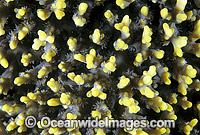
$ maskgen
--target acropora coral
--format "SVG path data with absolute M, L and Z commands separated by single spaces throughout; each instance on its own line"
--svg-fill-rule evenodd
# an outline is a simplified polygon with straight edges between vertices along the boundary
M 0 134 L 3 135 L 48 135 L 52 134 L 57 135 L 61 134 L 66 135 L 157 135 L 200 135 L 200 129 L 200 91 L 200 0 L 0 0 L 0 70 L 1 74 L 0 81 Z M 43 128 L 40 121 L 43 116 L 47 116 L 52 119 L 79 119 L 96 118 L 103 119 L 107 117 L 110 119 L 140 119 L 153 120 L 168 119 L 175 120 L 175 128 L 159 127 L 153 128 L 149 127 L 139 128 L 135 128 L 131 131 L 124 128 Z M 25 124 L 25 118 L 30 115 L 35 117 L 38 121 L 34 128 L 27 128 Z

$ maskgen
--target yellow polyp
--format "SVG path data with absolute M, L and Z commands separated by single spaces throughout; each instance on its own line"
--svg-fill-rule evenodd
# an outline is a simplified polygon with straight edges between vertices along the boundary
M 24 120 L 17 120 L 16 123 L 18 126 L 23 126 L 24 124 Z
M 40 78 L 44 77 L 45 73 L 45 71 L 46 70 L 42 69 L 38 71 L 38 73 L 37 77 Z
M 26 95 L 32 100 L 36 100 L 37 97 L 34 93 L 30 92 Z
M 185 72 L 187 76 L 189 76 L 191 78 L 195 78 L 197 73 L 197 70 L 195 69 L 190 65 L 189 64 L 186 68 Z
M 144 36 L 142 40 L 142 42 L 143 44 L 148 43 L 151 41 L 151 37 L 149 36 Z
M 53 98 L 49 100 L 48 99 L 47 104 L 50 106 L 57 106 L 61 104 L 61 103 L 59 98 Z
M 69 100 L 68 98 L 70 97 L 66 94 L 64 93 L 62 93 L 60 99 L 60 100 L 62 104 L 66 104 Z
M 94 43 L 98 43 L 100 39 L 101 34 L 100 36 L 100 30 L 99 29 L 95 29 L 93 34 L 92 35 L 92 39 Z
M 136 105 L 133 105 L 129 106 L 129 113 L 136 113 L 140 110 L 139 107 L 138 109 Z
M 84 56 L 81 54 L 75 54 L 74 57 L 74 59 L 79 61 L 82 62 L 86 62 L 86 60 L 85 56 Z
M 41 20 L 46 21 L 44 20 L 49 19 L 47 18 L 51 15 L 48 13 L 49 11 L 41 9 L 38 9 L 37 11 L 37 15 Z
M 81 18 L 76 16 L 76 17 L 73 18 L 74 22 L 76 26 L 80 27 L 84 26 L 85 22 L 86 24 L 86 19 L 81 17 Z
M 164 38 L 167 40 L 172 37 L 173 33 L 174 33 L 174 29 L 172 28 L 170 29 L 168 24 L 166 22 L 165 24 L 164 22 L 163 27 L 165 33 Z
M 136 133 L 136 135 L 150 135 L 144 131 L 140 130 L 137 130 Z
M 125 15 L 123 18 L 121 23 L 125 26 L 129 26 L 131 22 L 131 18 L 130 20 L 129 15 Z
M 14 108 L 13 110 L 13 107 L 7 104 L 6 104 L 2 106 L 2 111 L 8 112 L 9 113 L 13 112 Z
M 115 29 L 120 30 L 124 27 L 122 26 L 124 25 L 116 23 L 115 26 L 114 24 Z
M 179 24 L 180 23 L 184 21 L 187 20 L 187 15 L 184 13 L 180 13 L 176 15 L 176 20 Z
M 146 96 L 148 98 L 153 98 L 154 96 L 154 92 L 148 87 L 145 88 L 140 90 L 141 94 Z
M 163 72 L 162 74 L 162 78 L 165 84 L 170 85 L 171 84 L 171 80 L 169 79 L 170 75 L 170 73 L 168 72 Z
M 109 62 L 105 64 L 105 68 L 111 71 L 114 69 L 112 68 L 115 68 L 112 62 Z
M 101 92 L 98 97 L 102 100 L 105 100 L 107 98 L 107 94 L 102 92 Z
M 21 77 L 16 77 L 14 80 L 14 84 L 17 84 L 15 85 L 20 86 L 25 83 L 26 79 Z
M 99 117 L 97 118 L 100 119 L 101 119 L 101 115 L 100 111 L 96 110 L 97 111 L 92 111 L 91 113 L 93 118 Z
M 121 102 L 123 102 L 121 103 L 125 106 L 130 106 L 131 104 L 130 99 L 128 97 L 124 97 Z
M 5 34 L 5 30 L 4 32 L 3 27 L 2 29 L 0 25 L 0 36 L 4 35 Z
M 57 19 L 60 20 L 65 16 L 65 13 L 62 11 L 58 9 L 55 9 L 54 12 L 56 16 Z
M 195 119 L 192 119 L 189 123 L 190 126 L 193 127 L 198 123 L 198 119 L 194 118 Z
M 51 88 L 51 90 L 55 91 L 53 92 L 58 92 L 60 88 L 59 89 L 60 85 L 60 84 L 52 78 L 47 82 L 47 86 Z
M 6 58 L 2 58 L 0 61 L 0 63 L 4 68 L 8 68 L 9 64 Z
M 117 87 L 121 89 L 125 87 L 129 84 L 130 80 L 131 79 L 124 77 L 126 76 L 121 76 L 120 81 L 117 85 Z
M 65 0 L 57 0 L 56 4 L 55 2 L 55 7 L 58 9 L 62 9 L 66 8 L 66 5 Z
M 193 82 L 191 78 L 187 76 L 186 76 L 183 78 L 187 85 L 188 84 L 189 85 Z
M 92 96 L 97 97 L 98 97 L 98 96 L 100 93 L 101 92 L 97 89 L 96 88 L 92 88 L 91 91 Z
M 18 39 L 21 40 L 26 36 L 28 32 L 28 28 L 27 27 L 23 27 L 22 30 L 19 31 L 18 35 Z
M 26 96 L 22 96 L 20 99 L 20 101 L 26 104 L 28 104 L 31 100 Z
M 32 49 L 36 50 L 40 50 L 38 49 L 43 45 L 45 45 L 45 42 L 38 40 L 40 39 L 35 38 L 34 40 L 34 44 L 32 45 Z
M 177 0 L 176 5 L 175 7 L 177 11 L 183 11 L 184 10 L 187 3 L 187 0 Z
M 47 36 L 45 32 L 41 30 L 38 31 L 39 39 L 40 40 L 42 41 L 46 40 Z
M 112 17 L 113 15 L 111 11 L 109 10 L 107 10 L 104 14 L 104 15 L 107 19 Z
M 146 76 L 145 75 L 143 79 L 142 79 L 144 84 L 151 85 L 152 81 L 151 76 L 147 75 Z
M 111 56 L 109 59 L 110 62 L 115 63 L 116 61 L 116 60 L 115 56 Z
M 15 129 L 17 126 L 15 122 L 13 121 L 12 121 L 7 125 L 6 129 L 7 131 L 11 131 Z
M 127 26 L 123 26 L 122 29 L 123 32 L 125 33 L 129 33 L 129 27 Z
M 92 92 L 90 91 L 89 90 L 86 94 L 86 96 L 90 98 L 91 96 L 92 98 Z
M 18 13 L 20 16 L 24 16 L 25 14 L 25 10 L 24 9 L 20 9 L 19 8 Z
M 74 80 L 75 74 L 74 72 L 70 72 L 72 73 L 68 73 L 67 76 L 69 79 Z
M 18 42 L 17 40 L 11 40 L 9 44 L 10 49 L 14 50 L 17 46 Z
M 141 63 L 143 60 L 141 52 L 140 54 L 139 52 L 136 56 L 135 60 L 137 63 Z
M 72 37 L 70 37 L 67 42 L 67 43 L 69 47 L 70 52 L 71 51 L 75 51 L 77 43 L 77 39 Z
M 78 8 L 80 16 L 81 15 L 83 15 L 86 11 L 88 7 L 88 4 L 86 3 L 81 3 Z
M 160 110 L 164 111 L 165 109 L 166 111 L 168 107 L 166 103 L 162 101 L 162 102 L 159 103 Z
M 75 113 L 74 115 L 71 113 L 67 113 L 67 119 L 76 119 L 77 117 L 77 115 Z
M 166 18 L 168 17 L 168 9 L 167 8 L 163 8 L 160 12 L 161 17 L 165 19 Z
M 180 82 L 182 83 L 179 83 L 178 88 L 178 93 L 179 91 L 182 95 L 186 95 L 187 93 L 187 88 L 188 88 L 187 84 L 183 83 L 185 82 Z
M 145 16 L 149 15 L 148 14 L 148 12 L 149 8 L 145 6 L 144 5 L 141 9 L 141 14 Z
M 118 39 L 118 40 L 113 43 L 115 44 L 113 44 L 116 51 L 123 50 L 124 50 L 128 49 L 128 45 L 121 39 Z M 126 27 L 125 25 L 123 28 Z
M 191 130 L 193 130 L 191 129 L 193 128 L 188 125 L 187 124 L 184 128 L 184 130 L 183 130 L 186 135 L 189 135 Z
M 49 36 L 46 38 L 46 42 L 47 41 L 50 43 L 54 43 L 54 36 Z
M 164 51 L 163 50 L 159 50 L 154 52 L 154 56 L 158 59 L 162 59 L 164 56 Z
M 74 81 L 78 84 L 83 85 L 84 83 L 84 82 L 83 78 L 79 75 L 78 75 L 74 77 Z

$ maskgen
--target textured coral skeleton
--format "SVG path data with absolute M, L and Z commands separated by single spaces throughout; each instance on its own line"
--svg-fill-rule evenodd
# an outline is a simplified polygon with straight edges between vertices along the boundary
M 27 135 L 60 135 L 147 135 L 196 135 L 200 134 L 199 120 L 200 116 L 200 12 L 200 0 L 82 0 L 0 0 L 0 70 L 1 74 L 0 79 L 0 135 L 12 135 L 16 134 Z M 53 128 L 54 127 L 45 128 L 41 126 L 41 117 L 47 116 L 53 119 L 86 119 L 90 117 L 93 119 L 96 117 L 103 120 L 107 117 L 110 119 L 142 119 L 151 120 L 168 119 L 175 120 L 176 124 L 174 128 L 165 127 L 161 128 L 152 128 L 148 127 L 140 128 L 134 128 L 130 131 L 125 128 Z M 34 128 L 30 129 L 25 126 L 25 118 L 31 115 L 38 119 L 37 125 Z

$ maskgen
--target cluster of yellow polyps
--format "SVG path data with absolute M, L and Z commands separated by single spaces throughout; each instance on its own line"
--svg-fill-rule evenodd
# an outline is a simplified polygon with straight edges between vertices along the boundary
M 158 96 L 150 99 L 148 99 L 149 106 L 155 111 L 155 112 L 160 113 L 160 111 L 165 111 L 166 110 L 170 112 L 174 111 L 173 110 L 173 107 L 169 104 L 163 101 L 161 97 Z
M 110 74 L 110 73 L 115 71 L 116 69 L 116 60 L 115 56 L 111 56 L 107 62 L 105 62 L 101 63 L 101 65 L 103 69 L 104 72 Z
M 119 30 L 121 33 L 121 37 L 119 38 L 124 39 L 125 39 L 129 37 L 130 37 L 129 28 L 130 22 L 131 24 L 131 18 L 130 20 L 129 15 L 125 15 L 122 20 L 121 23 L 117 23 L 114 25 L 115 29 Z
M 26 83 L 30 80 L 30 76 L 31 77 L 29 73 L 21 72 L 18 78 L 17 76 L 14 80 L 14 84 L 18 85 L 16 86 L 21 86 L 21 85 Z
M 81 27 L 85 25 L 86 21 L 86 19 L 82 16 L 85 14 L 88 7 L 88 4 L 86 3 L 80 3 L 80 6 L 79 4 L 77 13 L 74 14 L 72 18 L 76 26 L 77 27 Z
M 177 24 L 178 23 L 180 23 L 186 20 L 187 18 L 187 16 L 184 12 L 185 7 L 187 3 L 187 0 L 177 0 L 175 7 L 176 17 Z
M 182 52 L 181 48 L 187 45 L 188 38 L 185 36 L 177 36 L 179 37 L 175 37 L 171 39 L 172 45 L 173 43 L 174 51 L 174 56 L 182 57 L 183 56 L 183 52 Z
M 192 65 L 187 64 L 187 63 L 184 58 L 180 58 L 176 60 L 177 65 L 175 69 L 174 68 L 176 80 L 179 82 L 178 89 L 178 93 L 179 91 L 182 95 L 186 95 L 187 93 L 187 91 L 188 85 L 192 84 L 193 81 L 192 78 L 195 78 L 197 73 L 197 70 L 192 67 Z
M 126 76 L 121 76 L 120 79 L 119 83 L 117 85 L 118 88 L 121 89 L 125 87 L 130 83 L 130 79 L 125 77 Z
M 105 17 L 110 24 L 113 25 L 114 23 L 118 17 L 117 13 L 116 15 L 112 15 L 114 14 L 109 10 L 107 10 L 104 14 Z
M 40 78 L 46 77 L 52 70 L 51 66 L 49 65 L 45 65 L 47 66 L 42 66 L 42 67 L 38 72 L 38 73 L 37 77 Z
M 153 98 L 155 95 L 155 93 L 151 90 L 149 86 L 151 85 L 153 81 L 152 82 L 152 77 L 156 75 L 156 68 L 153 64 L 153 66 L 150 66 L 148 71 L 143 71 L 143 74 L 138 83 L 138 86 L 141 94 L 149 98 Z
M 94 86 L 91 90 L 87 92 L 86 96 L 89 97 L 93 97 L 91 96 L 97 97 L 103 100 L 105 100 L 107 96 L 107 94 L 102 92 L 103 91 L 103 87 L 99 82 L 95 82 L 94 85 Z
M 185 110 L 192 107 L 192 102 L 188 101 L 186 96 L 182 97 L 178 97 L 178 104 Z
M 101 57 L 100 55 L 96 56 L 96 52 L 95 49 L 91 49 L 89 53 L 90 54 L 88 54 L 85 56 L 81 54 L 76 54 L 74 55 L 74 59 L 81 62 L 86 63 L 86 68 L 89 69 L 96 68 L 97 66 L 98 65 L 99 65 L 102 59 L 102 55 Z
M 64 89 L 61 84 L 57 81 L 56 82 L 54 78 L 52 78 L 47 82 L 47 86 L 50 87 L 51 90 L 55 92 L 58 92 L 63 90 Z
M 129 111 L 129 113 L 138 113 L 136 112 L 140 111 L 140 107 L 138 106 L 139 102 L 134 99 L 129 97 L 131 94 L 130 95 L 126 92 L 125 92 L 121 94 L 121 98 L 119 99 L 119 103 L 120 105 L 124 105 L 124 106 L 128 107 Z
M 27 8 L 25 7 L 23 7 L 19 9 L 15 8 L 14 10 L 16 14 L 16 18 L 21 19 L 23 17 L 27 18 L 26 14 Z
M 143 30 L 142 39 L 142 45 L 143 43 L 146 47 L 150 47 L 151 45 L 151 43 L 150 43 L 152 39 L 151 36 L 153 33 L 152 34 L 152 29 L 150 28 L 146 25 L 145 25 Z
M 25 67 L 28 66 L 31 60 L 32 56 L 32 54 L 30 53 L 26 54 L 28 53 L 23 53 L 22 55 L 21 62 Z
M 195 118 L 193 119 L 189 122 L 185 123 L 187 124 L 185 125 L 183 130 L 186 135 L 190 135 L 190 133 L 193 129 L 193 128 L 198 122 L 199 121 Z
M 51 31 L 47 31 L 47 32 L 40 30 L 38 32 L 39 38 L 35 38 L 34 41 L 34 45 L 33 43 L 32 48 L 35 50 L 39 50 L 41 46 L 45 46 L 47 41 L 49 43 L 51 44 L 54 43 L 54 36 L 53 36 Z
M 72 37 L 69 37 L 68 42 L 67 40 L 68 47 L 69 45 L 69 50 L 73 52 L 73 50 L 74 52 L 77 46 L 77 39 Z
M 99 32 L 101 31 L 99 29 L 95 29 L 92 35 L 89 36 L 89 37 L 93 42 L 94 43 L 100 45 L 103 43 L 101 42 L 104 37 L 104 34 Z
M 82 85 L 83 85 L 85 81 L 83 80 L 87 78 L 87 75 L 82 73 L 81 75 L 75 75 L 75 73 L 73 72 L 71 72 L 67 74 L 67 77 L 75 82 L 77 83 L 75 84 Z
M 121 39 L 116 39 L 118 40 L 114 42 L 113 45 L 116 51 L 122 50 L 121 51 L 128 49 L 128 45 Z
M 52 12 L 54 12 L 57 19 L 60 20 L 65 16 L 65 14 L 64 10 L 66 7 L 66 5 L 65 0 L 56 0 L 51 4 L 50 8 L 48 5 L 45 9 L 38 9 L 37 11 L 37 15 L 40 19 L 44 21 L 49 18 Z M 45 4 L 44 2 L 40 2 L 40 5 L 45 5 Z
M 167 85 L 170 85 L 171 83 L 170 76 L 171 76 L 170 72 L 167 71 L 169 70 L 168 67 L 163 67 L 159 64 L 157 64 L 157 70 L 158 74 L 163 82 Z
M 66 6 L 65 0 L 56 0 L 53 4 L 52 2 L 51 9 L 55 14 L 56 18 L 59 20 L 61 20 L 65 15 L 64 8 L 65 10 Z

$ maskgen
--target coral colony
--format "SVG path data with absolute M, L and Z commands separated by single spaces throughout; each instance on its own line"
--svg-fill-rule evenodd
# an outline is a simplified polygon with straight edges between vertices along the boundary
M 66 135 L 106 135 L 196 135 L 200 134 L 200 128 L 198 122 L 200 118 L 200 31 L 200 0 L 0 0 L 0 70 L 1 74 L 0 83 L 0 134 L 3 135 L 53 135 L 57 135 L 61 134 Z M 123 128 L 77 128 L 55 128 L 51 127 L 45 128 L 42 127 L 40 121 L 43 116 L 47 116 L 53 119 L 84 119 L 97 117 L 103 120 L 106 116 L 110 119 L 141 119 L 152 120 L 167 119 L 176 120 L 175 128 L 163 127 L 161 128 L 141 127 L 130 130 Z M 37 125 L 33 128 L 28 128 L 25 124 L 25 118 L 31 115 L 37 119 Z

